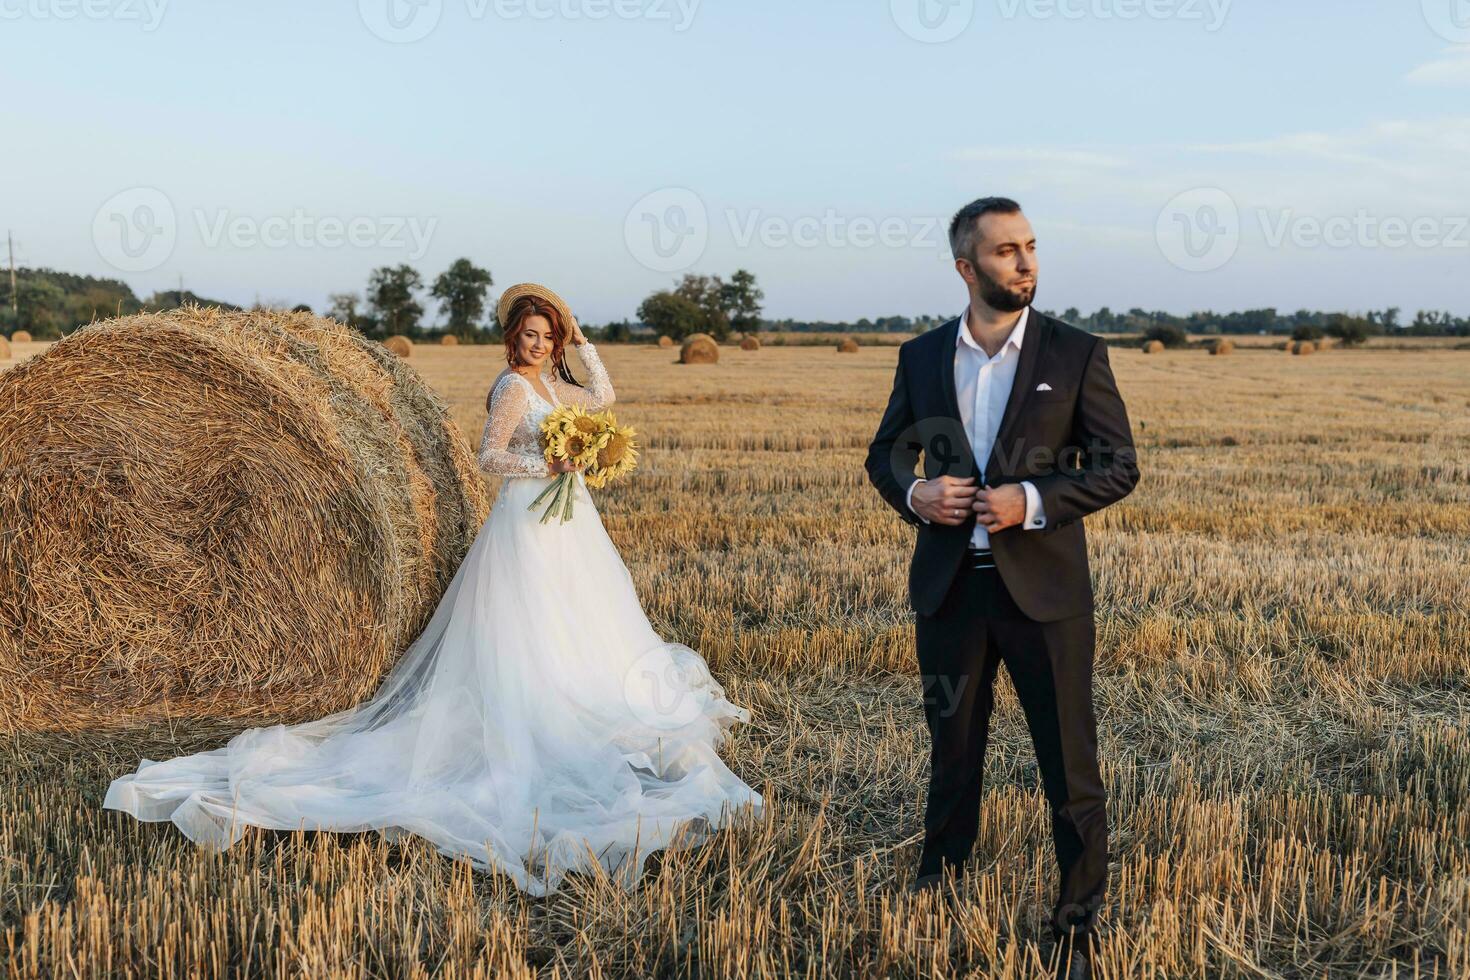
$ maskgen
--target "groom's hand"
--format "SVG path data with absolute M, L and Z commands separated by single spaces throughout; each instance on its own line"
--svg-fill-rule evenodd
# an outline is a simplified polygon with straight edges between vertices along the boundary
M 975 494 L 973 508 L 977 516 L 977 520 L 990 534 L 1020 524 L 1025 520 L 1026 504 L 1026 494 L 1020 483 L 1007 483 L 993 489 L 987 484 Z
M 912 508 L 922 517 L 931 522 L 954 526 L 962 525 L 971 514 L 977 490 L 974 477 L 958 478 L 947 474 L 931 479 L 925 480 L 914 486 L 911 500 Z

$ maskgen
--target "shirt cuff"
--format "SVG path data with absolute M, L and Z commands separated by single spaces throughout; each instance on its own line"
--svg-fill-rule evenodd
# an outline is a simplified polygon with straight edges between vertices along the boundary
M 911 500 L 914 488 L 920 483 L 925 482 L 925 479 L 921 478 L 915 480 L 910 486 L 906 494 L 906 504 L 911 512 L 913 512 L 923 523 L 928 524 L 932 522 L 925 518 L 913 508 Z
M 1044 528 L 1046 524 L 1046 518 L 1041 497 L 1038 490 L 1031 481 L 1022 481 L 1021 485 L 1025 493 L 1026 501 L 1025 515 L 1023 525 L 1024 530 L 1035 530 Z

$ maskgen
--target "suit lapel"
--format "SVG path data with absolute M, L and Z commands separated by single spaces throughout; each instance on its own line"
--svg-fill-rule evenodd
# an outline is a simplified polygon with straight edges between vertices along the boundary
M 1034 389 L 1037 370 L 1050 337 L 1051 325 L 1050 320 L 1033 308 L 1029 308 L 1026 331 L 1023 339 L 1016 373 L 992 450 L 984 471 L 986 481 L 994 485 L 999 473 L 997 465 L 1003 447 L 1008 446 L 1023 414 L 1025 405 Z M 951 369 L 953 356 L 951 351 Z
M 941 327 L 941 355 L 939 359 L 940 387 L 948 415 L 958 422 L 960 418 L 954 374 L 956 355 L 956 344 L 958 340 L 958 331 L 961 327 L 961 318 L 958 317 Z

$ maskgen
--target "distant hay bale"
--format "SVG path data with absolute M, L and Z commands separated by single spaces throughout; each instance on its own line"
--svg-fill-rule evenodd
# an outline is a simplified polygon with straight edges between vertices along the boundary
M 708 364 L 717 363 L 719 356 L 718 343 L 707 333 L 694 333 L 685 338 L 681 347 L 679 362 L 686 364 Z
M 758 338 L 754 336 L 747 335 L 740 341 L 740 349 L 747 351 L 754 351 L 761 349 L 761 344 Z
M 1317 349 L 1312 341 L 1301 340 L 1295 342 L 1292 346 L 1291 350 L 1294 355 L 1308 355 L 1313 353 Z
M 10 337 L 11 342 L 18 343 L 32 342 L 32 336 L 27 330 L 16 330 Z
M 460 343 L 459 338 L 453 334 L 446 334 L 441 337 L 440 344 L 443 346 L 455 346 Z
M 383 342 L 383 346 L 398 356 L 404 358 L 410 357 L 412 351 L 412 343 L 407 337 L 400 335 L 392 335 Z
M 0 360 L 7 360 L 11 358 L 12 354 L 10 343 L 4 337 L 0 337 Z
M 1214 339 L 1209 346 L 1209 353 L 1212 355 L 1226 355 L 1232 353 L 1235 348 L 1233 341 L 1227 338 Z
M 1165 350 L 1165 346 L 1162 341 L 1155 339 L 1150 340 L 1143 344 L 1142 348 L 1142 352 L 1146 354 L 1158 353 Z
M 848 337 L 844 337 L 838 344 L 836 348 L 837 352 L 842 353 L 851 353 L 856 352 L 860 349 L 858 343 L 854 338 Z
M 664 348 L 672 347 L 675 344 L 672 338 L 666 335 L 660 335 L 657 342 L 659 347 Z
M 78 730 L 182 716 L 277 722 L 313 718 L 360 703 L 425 624 L 489 510 L 484 485 L 446 404 L 399 358 L 350 328 L 309 314 L 188 308 L 89 324 L 0 377 L 0 465 L 9 475 L 0 513 L 0 727 Z

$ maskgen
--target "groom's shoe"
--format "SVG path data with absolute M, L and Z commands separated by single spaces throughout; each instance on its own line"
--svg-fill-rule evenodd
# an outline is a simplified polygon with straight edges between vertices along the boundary
M 1083 933 L 1073 941 L 1059 939 L 1053 948 L 1051 959 L 1055 967 L 1055 975 L 1058 980 L 1094 980 L 1093 959 L 1096 951 L 1095 940 Z

